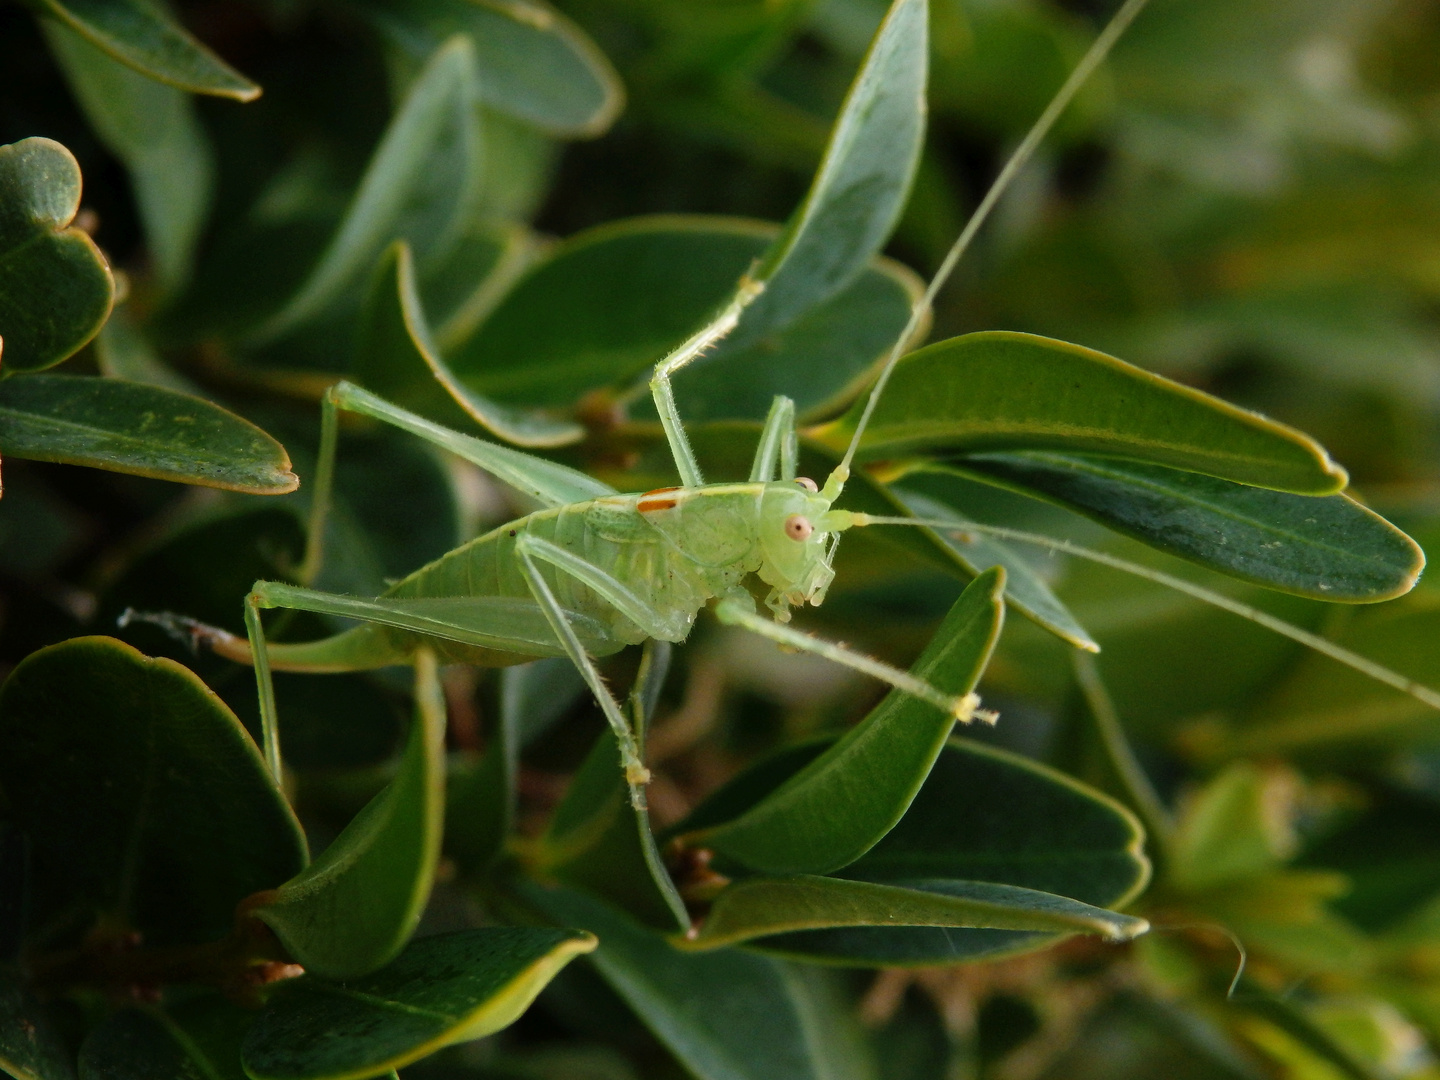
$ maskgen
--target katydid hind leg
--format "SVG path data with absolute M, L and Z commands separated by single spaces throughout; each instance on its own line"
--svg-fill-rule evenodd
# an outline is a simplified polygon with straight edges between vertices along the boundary
M 261 719 L 263 756 L 273 779 L 278 784 L 281 778 L 281 762 L 277 712 L 267 644 L 260 616 L 260 602 L 253 591 L 245 600 L 245 620 L 257 685 Z
M 645 807 L 644 786 L 650 776 L 634 731 L 590 656 L 586 651 L 567 616 L 541 573 L 527 545 L 517 545 L 517 556 L 531 591 L 565 648 L 566 652 L 585 680 L 616 736 L 633 804 L 639 810 Z

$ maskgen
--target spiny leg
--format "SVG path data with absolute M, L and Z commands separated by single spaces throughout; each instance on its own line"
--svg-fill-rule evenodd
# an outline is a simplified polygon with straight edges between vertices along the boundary
M 585 650 L 568 618 L 540 571 L 532 554 L 533 538 L 522 538 L 516 547 L 522 570 L 533 594 L 545 613 L 570 658 L 582 675 L 616 736 L 633 803 L 637 809 L 643 809 L 645 804 L 643 786 L 650 778 L 649 770 L 644 766 L 642 753 L 635 734 L 590 656 Z
M 775 479 L 777 461 L 781 480 L 793 480 L 796 474 L 798 453 L 798 440 L 795 427 L 795 406 L 793 400 L 778 394 L 774 399 L 759 440 L 749 479 L 753 482 L 769 482 Z
M 634 623 L 650 637 L 665 640 L 681 640 L 688 630 L 690 620 L 679 613 L 667 618 L 659 609 L 641 599 L 636 593 L 612 575 L 560 546 L 539 537 L 523 534 L 516 543 L 525 553 L 542 560 L 582 582 Z
M 997 719 L 995 714 L 978 708 L 980 699 L 974 693 L 961 696 L 949 695 L 906 672 L 875 659 L 849 650 L 839 645 L 778 624 L 747 609 L 743 603 L 733 599 L 719 601 L 714 610 L 717 617 L 723 624 L 739 626 L 783 645 L 816 655 L 871 676 L 929 703 L 964 723 L 979 719 L 992 725 Z
M 550 507 L 554 507 L 616 493 L 612 488 L 577 470 L 523 452 L 457 432 L 393 404 L 353 384 L 343 381 L 330 386 L 322 397 L 322 432 L 308 526 L 307 546 L 299 577 L 301 585 L 313 585 L 323 561 L 323 539 L 332 500 L 338 436 L 338 411 L 344 410 L 392 425 L 475 464 L 498 479 Z
M 683 486 L 700 487 L 704 481 L 681 421 L 670 382 L 671 375 L 697 358 L 731 332 L 738 323 L 741 313 L 763 291 L 764 285 L 747 277 L 741 281 L 734 297 L 711 322 L 680 345 L 655 366 L 649 386 Z

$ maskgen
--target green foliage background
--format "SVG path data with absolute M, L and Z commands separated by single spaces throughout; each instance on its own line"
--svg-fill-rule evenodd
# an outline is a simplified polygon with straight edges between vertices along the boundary
M 722 346 L 675 382 L 707 478 L 742 479 L 773 394 L 794 398 L 802 427 L 801 472 L 823 479 L 845 447 L 862 390 L 970 211 L 1116 6 L 1095 0 L 929 0 L 901 0 L 854 96 L 855 144 L 826 143 L 888 6 L 878 0 L 247 0 L 38 0 L 0 6 L 0 661 L 0 1068 L 19 1080 L 252 1076 L 765 1080 L 1389 1078 L 1440 1076 L 1440 740 L 1426 702 L 1153 579 L 980 533 L 860 530 L 845 537 L 828 603 L 798 622 L 962 694 L 975 686 L 1000 723 L 959 733 L 932 708 L 703 618 L 685 646 L 622 652 L 603 667 L 648 746 L 650 815 L 633 813 L 604 720 L 563 658 L 500 671 L 433 663 L 336 674 L 276 673 L 284 772 L 267 770 L 251 671 L 121 613 L 168 612 L 243 634 L 242 601 L 258 578 L 367 597 L 538 502 L 408 434 L 346 417 L 323 567 L 310 579 L 304 561 L 324 389 L 342 377 L 428 419 L 590 474 L 517 466 L 542 491 L 646 490 L 676 481 L 643 381 L 650 364 L 706 321 L 751 268 L 771 286 Z M 1415 569 L 1440 543 L 1440 14 L 1435 0 L 1151 0 L 1001 203 L 894 375 L 843 506 L 1039 531 L 1222 593 L 1429 687 L 1440 686 L 1440 591 Z M 328 616 L 278 611 L 265 619 L 272 641 L 313 641 L 339 625 Z

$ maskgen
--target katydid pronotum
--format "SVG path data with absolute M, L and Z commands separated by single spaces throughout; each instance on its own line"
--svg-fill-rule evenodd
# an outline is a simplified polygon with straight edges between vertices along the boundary
M 451 431 L 343 381 L 327 390 L 323 402 L 322 437 L 302 583 L 313 582 L 320 563 L 342 409 L 392 424 L 466 459 L 541 503 L 542 509 L 494 529 L 407 576 L 374 600 L 330 594 L 299 585 L 259 581 L 245 603 L 248 641 L 171 616 L 146 616 L 202 638 L 219 653 L 256 666 L 267 760 L 278 776 L 280 760 L 270 669 L 343 672 L 411 662 L 422 646 L 448 661 L 499 667 L 548 656 L 567 656 L 579 669 L 617 738 L 632 797 L 640 806 L 647 777 L 642 743 L 594 662 L 647 639 L 678 642 L 685 640 L 700 609 L 711 603 L 718 620 L 854 668 L 925 700 L 961 721 L 994 720 L 974 695 L 949 696 L 902 670 L 786 627 L 790 607 L 821 603 L 833 576 L 832 563 L 842 532 L 857 526 L 892 524 L 985 530 L 969 523 L 869 517 L 837 507 L 874 406 L 934 298 L 996 204 L 1076 93 L 1146 1 L 1127 0 L 1012 155 L 951 249 L 886 358 L 842 460 L 822 484 L 795 475 L 798 447 L 794 405 L 777 397 L 764 425 L 749 478 L 739 483 L 706 483 L 688 442 L 670 379 L 736 327 L 764 285 L 747 277 L 715 318 L 656 365 L 649 384 L 681 485 L 637 494 L 621 494 L 584 473 L 499 445 Z M 258 612 L 274 606 L 360 620 L 360 625 L 318 642 L 267 644 Z M 1287 624 L 1190 585 L 1191 595 L 1253 618 L 1440 708 L 1440 696 Z M 754 574 L 768 587 L 769 619 L 759 614 L 745 580 Z M 1015 533 L 1013 538 L 1091 557 L 1067 542 Z M 1110 564 L 1155 578 L 1154 572 L 1101 555 Z

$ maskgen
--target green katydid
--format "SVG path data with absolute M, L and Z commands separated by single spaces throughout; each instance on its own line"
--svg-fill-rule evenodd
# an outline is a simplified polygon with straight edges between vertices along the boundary
M 837 508 L 868 421 L 898 360 L 945 282 L 997 202 L 1078 90 L 1146 1 L 1127 0 L 1010 158 L 950 251 L 888 354 L 840 463 L 822 484 L 795 475 L 798 446 L 793 403 L 777 397 L 763 428 L 749 478 L 739 483 L 705 483 L 679 416 L 670 379 L 737 326 L 765 283 L 746 277 L 722 312 L 655 366 L 649 385 L 681 484 L 639 494 L 622 494 L 577 470 L 442 427 L 346 382 L 337 383 L 324 395 L 321 448 L 307 549 L 299 580 L 313 581 L 319 567 L 342 408 L 397 426 L 462 457 L 542 503 L 542 509 L 486 533 L 404 578 L 373 600 L 343 596 L 278 582 L 259 581 L 245 603 L 249 641 L 172 616 L 146 616 L 201 638 L 219 653 L 256 666 L 267 759 L 278 775 L 279 751 L 270 670 L 351 671 L 412 662 L 418 648 L 431 647 L 442 660 L 498 667 L 549 656 L 567 656 L 579 669 L 616 735 L 632 796 L 640 804 L 647 775 L 639 739 L 594 662 L 645 640 L 684 641 L 700 609 L 711 603 L 719 620 L 859 670 L 930 702 L 960 720 L 990 719 L 974 695 L 948 696 L 904 671 L 787 627 L 790 607 L 823 602 L 841 532 L 861 525 L 904 524 L 954 528 L 958 523 L 869 517 Z M 266 644 L 258 612 L 271 606 L 358 619 L 361 625 L 313 643 Z M 752 573 L 770 588 L 765 602 L 774 618 L 761 616 L 745 583 Z M 1190 587 L 1191 594 L 1237 611 L 1234 603 Z M 1086 556 L 1062 540 L 1050 546 Z M 1015 534 L 1015 539 L 1046 543 L 1047 539 Z

